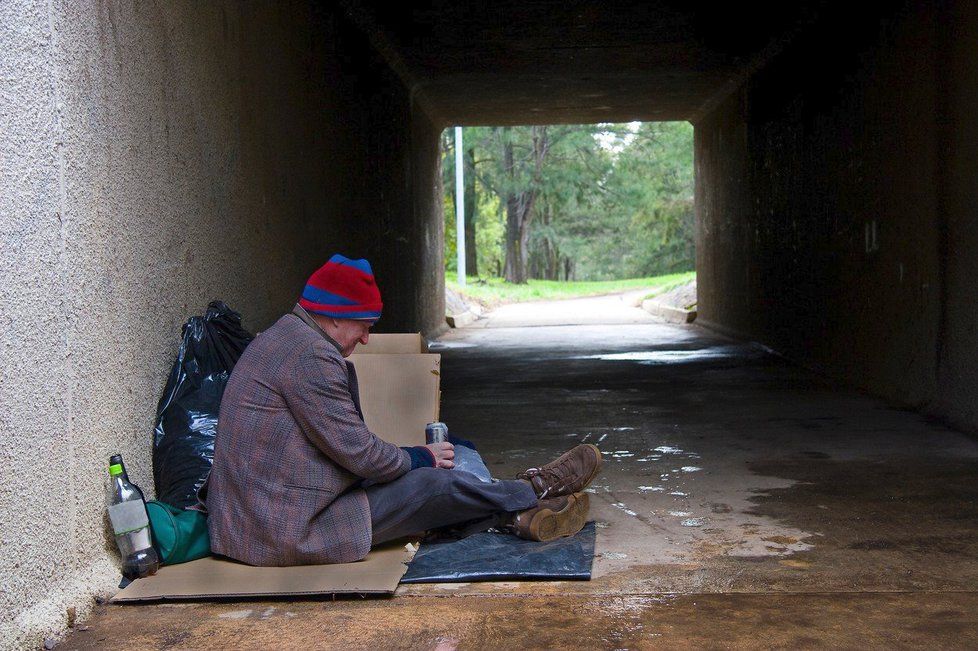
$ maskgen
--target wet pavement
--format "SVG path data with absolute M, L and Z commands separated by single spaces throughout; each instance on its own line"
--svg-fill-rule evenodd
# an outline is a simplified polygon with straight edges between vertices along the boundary
M 477 443 L 495 476 L 505 477 L 548 460 L 580 441 L 597 443 L 606 454 L 605 470 L 589 489 L 598 535 L 592 582 L 481 583 L 401 586 L 393 599 L 305 600 L 103 607 L 97 617 L 67 639 L 62 648 L 306 647 L 381 648 L 791 648 L 806 647 L 915 648 L 974 648 L 978 643 L 978 447 L 975 439 L 869 396 L 844 389 L 789 364 L 759 346 L 723 338 L 698 328 L 608 316 L 616 324 L 525 327 L 478 327 L 450 332 L 433 348 L 443 354 L 442 417 L 454 432 Z

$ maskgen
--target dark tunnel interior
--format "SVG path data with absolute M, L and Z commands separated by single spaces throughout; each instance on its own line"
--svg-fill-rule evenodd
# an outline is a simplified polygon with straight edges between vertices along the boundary
M 724 333 L 760 341 L 792 359 L 849 384 L 973 428 L 977 420 L 971 397 L 978 379 L 972 364 L 976 323 L 969 280 L 977 237 L 967 198 L 974 171 L 974 127 L 969 119 L 977 75 L 972 48 L 973 8 L 967 3 L 881 2 L 854 4 L 841 2 L 763 3 L 749 10 L 712 3 L 653 3 L 536 2 L 404 4 L 392 11 L 375 3 L 350 1 L 337 21 L 353 21 L 383 61 L 375 63 L 389 77 L 393 70 L 411 116 L 409 185 L 415 194 L 412 232 L 430 234 L 438 207 L 424 197 L 433 182 L 432 155 L 435 131 L 451 125 L 606 122 L 636 120 L 689 120 L 695 127 L 697 263 L 701 323 Z M 439 296 L 440 245 L 416 246 L 410 257 L 416 276 L 403 287 L 419 289 L 424 306 L 412 312 L 400 306 L 396 325 L 430 330 L 440 322 L 440 307 L 423 297 Z

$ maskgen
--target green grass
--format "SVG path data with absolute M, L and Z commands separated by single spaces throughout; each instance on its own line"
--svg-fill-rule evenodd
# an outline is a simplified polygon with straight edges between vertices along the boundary
M 507 303 L 543 300 L 554 300 L 617 293 L 640 289 L 650 289 L 650 295 L 661 293 L 694 279 L 695 271 L 649 277 L 607 281 L 555 281 L 531 280 L 525 285 L 508 284 L 500 278 L 486 278 L 468 277 L 466 286 L 462 289 L 457 283 L 457 276 L 453 273 L 446 274 L 446 286 L 456 292 L 491 307 Z

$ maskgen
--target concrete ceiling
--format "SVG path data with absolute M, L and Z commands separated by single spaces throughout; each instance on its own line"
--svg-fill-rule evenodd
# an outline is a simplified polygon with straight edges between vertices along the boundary
M 730 3 L 694 1 L 526 0 L 402 2 L 394 5 L 376 0 L 350 0 L 344 3 L 349 16 L 362 28 L 427 110 L 446 125 L 620 122 L 634 120 L 693 120 L 721 96 L 726 94 L 816 18 L 825 1 Z

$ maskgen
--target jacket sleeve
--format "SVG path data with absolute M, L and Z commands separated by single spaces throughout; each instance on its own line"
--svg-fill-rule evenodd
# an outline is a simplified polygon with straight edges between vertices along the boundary
M 295 418 L 310 441 L 336 463 L 355 475 L 381 483 L 390 481 L 410 470 L 412 464 L 409 453 L 379 438 L 368 429 L 358 414 L 350 392 L 346 367 L 344 363 L 318 346 L 298 354 L 291 385 L 292 389 L 285 398 Z

